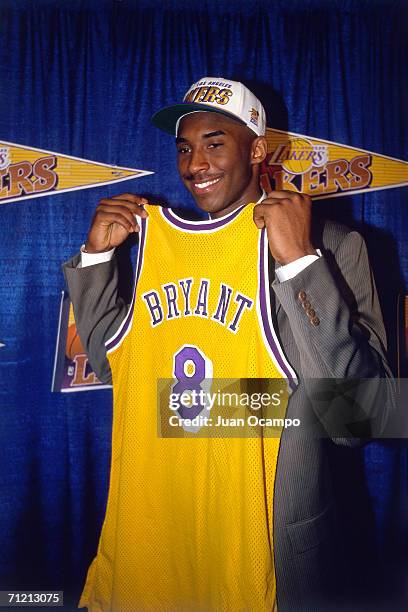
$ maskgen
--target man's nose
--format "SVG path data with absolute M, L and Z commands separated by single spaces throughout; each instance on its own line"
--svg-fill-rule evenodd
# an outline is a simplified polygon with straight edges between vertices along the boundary
M 208 171 L 210 165 L 208 161 L 207 157 L 205 153 L 202 149 L 192 150 L 190 157 L 189 164 L 189 171 L 192 175 Z

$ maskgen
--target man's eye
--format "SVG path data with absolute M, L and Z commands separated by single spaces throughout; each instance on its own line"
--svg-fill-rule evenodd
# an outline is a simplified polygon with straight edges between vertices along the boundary
M 189 152 L 190 151 L 189 147 L 185 146 L 183 147 L 179 147 L 177 150 L 179 154 L 184 154 Z
M 218 143 L 211 143 L 209 144 L 209 148 L 217 148 L 221 146 L 222 146 L 223 143 L 216 142 Z

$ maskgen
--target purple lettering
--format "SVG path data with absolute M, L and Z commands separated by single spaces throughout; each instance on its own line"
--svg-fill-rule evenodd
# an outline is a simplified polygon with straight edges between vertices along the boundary
M 171 319 L 180 316 L 180 312 L 178 311 L 177 304 L 178 293 L 177 286 L 171 282 L 167 284 L 162 286 L 162 287 L 166 294 L 167 307 L 168 311 L 167 315 L 167 319 Z
M 151 317 L 151 325 L 155 326 L 163 321 L 163 312 L 161 304 L 159 294 L 155 291 L 151 291 L 142 295 L 142 297 L 145 301 L 150 313 Z
M 228 328 L 235 333 L 237 330 L 245 308 L 251 309 L 253 305 L 253 300 L 252 300 L 241 294 L 237 293 L 234 301 L 239 304 L 234 319 Z

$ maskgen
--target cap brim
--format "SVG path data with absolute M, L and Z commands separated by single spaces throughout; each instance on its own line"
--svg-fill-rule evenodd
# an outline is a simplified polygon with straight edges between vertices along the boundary
M 246 125 L 247 124 L 235 115 L 217 108 L 210 107 L 206 104 L 192 103 L 183 103 L 185 104 L 172 105 L 164 108 L 155 113 L 151 119 L 152 124 L 162 130 L 172 135 L 176 135 L 175 132 L 177 121 L 184 115 L 195 111 L 212 112 L 224 115 L 236 121 L 242 125 Z

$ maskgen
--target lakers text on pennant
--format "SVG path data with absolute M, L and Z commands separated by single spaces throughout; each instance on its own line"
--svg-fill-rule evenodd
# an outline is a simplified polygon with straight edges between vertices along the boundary
M 153 172 L 110 165 L 44 150 L 24 146 L 10 142 L 0 141 L 0 203 L 6 203 L 21 200 L 32 197 L 46 196 L 69 191 L 84 189 L 140 177 L 151 174 Z
M 295 133 L 268 128 L 266 136 L 268 153 L 261 172 L 261 183 L 266 192 L 274 190 L 287 190 L 306 194 L 319 199 L 343 196 L 354 193 L 359 193 L 408 185 L 408 162 L 368 151 L 333 142 Z

